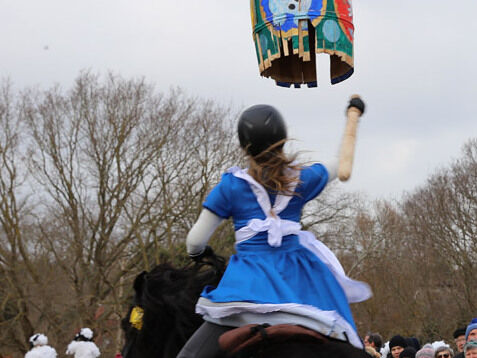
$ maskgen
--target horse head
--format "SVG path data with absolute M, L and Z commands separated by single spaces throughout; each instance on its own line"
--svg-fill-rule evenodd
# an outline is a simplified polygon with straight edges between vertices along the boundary
M 135 278 L 133 286 L 134 290 L 134 297 L 127 315 L 122 321 L 122 328 L 125 333 L 126 342 L 123 351 L 123 358 L 140 358 L 175 357 L 187 340 L 203 322 L 202 318 L 195 313 L 195 305 L 204 287 L 208 285 L 217 285 L 225 270 L 225 259 L 219 256 L 213 255 L 198 262 L 177 268 L 168 263 L 160 264 L 148 272 L 144 271 Z

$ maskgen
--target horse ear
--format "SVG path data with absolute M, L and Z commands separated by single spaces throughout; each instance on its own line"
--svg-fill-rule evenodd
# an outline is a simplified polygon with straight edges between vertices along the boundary
M 145 281 L 145 277 L 148 272 L 146 271 L 144 271 L 141 273 L 135 278 L 134 282 L 133 287 L 136 293 L 140 295 L 142 293 L 144 286 Z

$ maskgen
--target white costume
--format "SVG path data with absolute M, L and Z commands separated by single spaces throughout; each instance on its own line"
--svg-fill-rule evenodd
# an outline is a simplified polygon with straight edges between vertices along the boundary
M 51 347 L 47 345 L 45 346 L 40 346 L 32 348 L 29 352 L 26 353 L 25 358 L 55 358 L 57 357 L 57 353 L 54 348 Z
M 57 358 L 57 353 L 54 348 L 48 346 L 48 340 L 46 336 L 42 334 L 34 334 L 29 340 L 33 347 L 30 351 L 26 353 L 25 358 Z
M 68 345 L 66 353 L 70 355 L 74 355 L 74 358 L 96 358 L 100 356 L 100 352 L 99 349 L 93 341 L 92 343 L 93 335 L 93 331 L 88 328 L 82 328 L 73 341 Z
M 74 358 L 96 358 L 100 356 L 100 352 L 98 348 L 94 342 L 90 342 L 72 341 L 67 348 L 66 354 L 74 355 Z

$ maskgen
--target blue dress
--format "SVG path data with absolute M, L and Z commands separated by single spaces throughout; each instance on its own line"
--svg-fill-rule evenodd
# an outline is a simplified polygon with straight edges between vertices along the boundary
M 299 222 L 304 205 L 322 192 L 328 181 L 328 174 L 324 166 L 317 164 L 301 168 L 294 196 L 271 195 L 244 170 L 233 168 L 223 175 L 221 182 L 213 189 L 202 206 L 225 219 L 232 217 L 236 233 L 236 254 L 231 257 L 224 276 L 216 288 L 210 287 L 205 288 L 195 310 L 204 316 L 204 319 L 214 322 L 236 315 L 252 314 L 262 317 L 265 322 L 274 312 L 304 319 L 291 320 L 306 326 L 305 320 L 318 322 L 310 327 L 328 335 L 348 340 L 355 345 L 361 347 L 361 342 L 357 334 L 349 303 L 367 299 L 371 294 L 369 288 L 366 284 L 352 280 L 347 277 L 338 261 L 331 251 L 308 232 L 301 231 Z

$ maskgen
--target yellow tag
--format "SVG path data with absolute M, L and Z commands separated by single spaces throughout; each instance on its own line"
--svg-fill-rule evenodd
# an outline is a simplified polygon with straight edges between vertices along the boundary
M 135 306 L 132 310 L 130 315 L 130 319 L 129 320 L 133 327 L 137 329 L 138 330 L 142 330 L 143 320 L 144 311 L 141 307 Z

